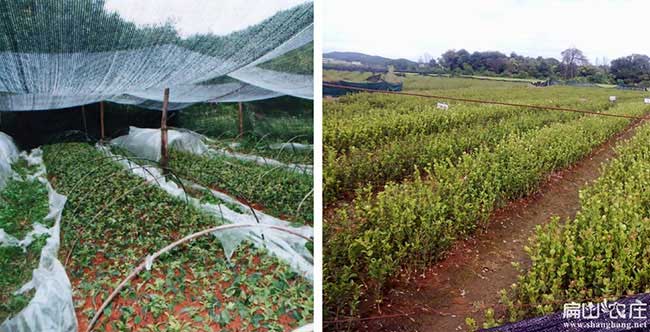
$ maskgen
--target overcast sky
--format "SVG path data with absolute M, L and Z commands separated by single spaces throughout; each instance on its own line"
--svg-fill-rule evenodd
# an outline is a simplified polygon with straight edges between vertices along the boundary
M 402 57 L 416 60 L 426 52 L 436 58 L 449 49 L 465 49 L 471 52 L 478 51 L 496 50 L 509 54 L 513 51 L 528 56 L 560 57 L 561 51 L 571 46 L 581 49 L 592 63 L 597 56 L 600 62 L 604 56 L 610 61 L 616 58 L 634 53 L 650 54 L 650 0 L 583 1 L 555 0 L 536 1 L 516 0 L 447 0 L 441 1 L 409 0 L 387 1 L 355 0 L 325 0 L 324 5 L 324 51 L 355 51 L 394 58 Z
M 251 25 L 257 24 L 281 10 L 288 9 L 302 3 L 306 4 L 307 0 L 180 0 L 106 0 L 106 9 L 117 12 L 124 18 L 139 25 L 160 24 L 172 20 L 183 37 L 195 34 L 212 32 L 218 35 L 223 35 L 246 28 Z

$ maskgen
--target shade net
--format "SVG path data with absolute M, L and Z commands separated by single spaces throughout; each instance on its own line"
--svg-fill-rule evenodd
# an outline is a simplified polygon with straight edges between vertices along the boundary
M 289 95 L 309 99 L 313 98 L 313 79 L 310 47 L 313 40 L 313 4 L 304 0 L 251 1 L 173 0 L 154 1 L 98 0 L 0 0 L 0 111 L 52 110 L 105 101 L 158 109 L 162 106 L 164 88 L 170 88 L 170 109 L 181 109 L 200 102 L 222 102 L 251 101 Z

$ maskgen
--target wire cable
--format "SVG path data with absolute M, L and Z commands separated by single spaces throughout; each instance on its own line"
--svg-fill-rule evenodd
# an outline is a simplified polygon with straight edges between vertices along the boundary
M 603 113 L 592 111 L 550 106 L 531 105 L 503 102 L 483 100 L 454 97 L 433 95 L 415 93 L 367 89 L 368 88 L 353 87 L 342 85 L 323 82 L 323 86 L 342 89 L 374 93 L 378 93 L 396 95 L 412 96 L 419 97 L 437 99 L 458 101 L 483 104 L 487 104 L 518 107 L 546 110 L 553 110 L 586 114 L 622 118 L 641 120 L 645 118 L 642 117 L 629 115 L 622 115 Z

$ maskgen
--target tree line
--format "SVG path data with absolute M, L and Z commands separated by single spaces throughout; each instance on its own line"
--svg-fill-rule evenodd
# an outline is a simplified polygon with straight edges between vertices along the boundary
M 591 64 L 582 51 L 576 48 L 569 48 L 561 52 L 560 60 L 550 57 L 531 57 L 519 55 L 513 52 L 509 55 L 496 51 L 476 52 L 471 53 L 464 49 L 458 50 L 449 50 L 436 59 L 426 55 L 421 57 L 416 68 L 411 64 L 407 67 L 395 65 L 395 70 L 415 71 L 440 74 L 493 76 L 499 76 L 519 78 L 547 80 L 562 80 L 584 83 L 610 84 L 650 87 L 650 57 L 639 54 L 634 54 L 619 58 L 609 62 L 605 60 L 600 64 Z

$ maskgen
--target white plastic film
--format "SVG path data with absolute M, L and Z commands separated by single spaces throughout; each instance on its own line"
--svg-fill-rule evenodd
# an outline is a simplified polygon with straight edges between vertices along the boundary
M 197 184 L 185 180 L 183 184 L 205 192 L 209 192 L 216 197 L 229 203 L 238 205 L 240 212 L 234 211 L 224 204 L 202 203 L 197 199 L 186 194 L 184 190 L 175 183 L 167 180 L 156 167 L 136 164 L 124 157 L 115 155 L 105 146 L 97 145 L 98 149 L 118 163 L 152 185 L 158 186 L 171 196 L 187 202 L 205 212 L 228 223 L 237 224 L 261 224 L 282 226 L 306 237 L 313 238 L 313 228 L 306 226 L 297 227 L 290 223 L 266 214 L 255 209 L 251 210 L 248 206 L 227 195 L 213 190 L 209 190 Z M 214 236 L 220 239 L 228 259 L 244 240 L 252 242 L 256 246 L 265 248 L 272 254 L 284 261 L 298 273 L 313 283 L 313 256 L 306 247 L 306 240 L 296 236 L 272 229 L 236 229 L 215 233 Z
M 291 163 L 287 164 L 270 158 L 259 156 L 227 151 L 229 150 L 222 149 L 216 150 L 211 148 L 207 151 L 211 154 L 217 156 L 223 156 L 236 159 L 242 161 L 252 162 L 263 166 L 278 167 L 286 169 L 292 171 L 301 173 L 312 174 L 313 169 L 312 165 L 297 164 Z
M 271 144 L 270 143 L 269 148 L 276 150 L 286 150 L 290 151 L 297 150 L 313 150 L 313 145 L 309 144 L 293 143 L 274 143 L 276 144 Z
M 309 324 L 304 326 L 303 326 L 296 329 L 291 332 L 310 332 L 314 331 L 314 326 L 313 324 Z
M 77 322 L 72 297 L 72 287 L 63 266 L 57 257 L 60 243 L 60 222 L 67 197 L 57 193 L 45 177 L 46 170 L 42 160 L 42 153 L 41 149 L 35 149 L 28 155 L 22 154 L 30 165 L 38 165 L 36 172 L 27 177 L 39 181 L 48 189 L 49 212 L 44 220 L 53 220 L 54 224 L 49 229 L 39 223 L 34 223 L 34 230 L 27 235 L 24 239 L 8 245 L 28 246 L 35 234 L 49 234 L 47 241 L 41 252 L 38 268 L 33 271 L 32 279 L 15 292 L 19 294 L 34 290 L 34 296 L 27 306 L 17 314 L 9 318 L 0 324 L 0 331 L 25 332 L 55 331 L 60 332 L 77 332 Z
M 222 149 L 216 150 L 208 147 L 203 141 L 209 139 L 197 133 L 187 130 L 169 130 L 168 131 L 168 147 L 198 155 L 233 158 L 241 161 L 252 162 L 260 165 L 272 167 L 278 167 L 297 172 L 311 174 L 313 169 L 312 165 L 295 164 L 291 163 L 287 164 L 273 159 L 259 156 L 232 152 Z M 110 143 L 133 153 L 139 157 L 155 161 L 159 161 L 161 156 L 161 133 L 160 129 L 150 129 L 130 127 L 129 134 L 113 139 Z
M 125 149 L 139 157 L 155 161 L 159 161 L 161 157 L 161 129 L 148 129 L 144 128 L 130 127 L 128 135 L 122 136 L 114 139 L 110 142 L 117 146 Z M 168 147 L 200 155 L 208 151 L 208 147 L 203 142 L 202 136 L 192 132 L 186 131 L 168 130 Z
M 12 176 L 13 172 L 11 168 L 11 164 L 15 161 L 18 156 L 18 150 L 12 138 L 4 133 L 0 132 L 0 191 L 4 188 L 9 178 Z

